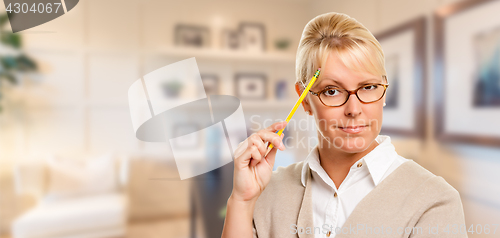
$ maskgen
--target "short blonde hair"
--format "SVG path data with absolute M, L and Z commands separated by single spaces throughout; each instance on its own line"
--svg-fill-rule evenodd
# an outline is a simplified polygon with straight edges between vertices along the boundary
M 310 80 L 317 69 L 325 64 L 328 57 L 329 53 L 335 53 L 348 68 L 355 71 L 367 72 L 385 77 L 386 73 L 384 61 L 384 54 L 381 45 L 369 30 L 356 20 L 343 13 L 330 12 L 323 14 L 317 16 L 308 22 L 303 31 L 301 39 L 298 47 L 296 61 L 296 84 L 302 85 L 301 91 L 305 89 Z

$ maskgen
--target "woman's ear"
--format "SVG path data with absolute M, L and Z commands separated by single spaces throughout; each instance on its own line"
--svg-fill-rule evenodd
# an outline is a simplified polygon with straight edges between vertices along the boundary
M 310 107 L 308 100 L 307 94 L 306 96 L 303 100 L 301 104 L 302 104 L 305 110 L 306 111 L 311 110 Z M 302 92 L 301 92 L 299 83 L 295 83 L 295 90 L 297 93 L 300 98 Z

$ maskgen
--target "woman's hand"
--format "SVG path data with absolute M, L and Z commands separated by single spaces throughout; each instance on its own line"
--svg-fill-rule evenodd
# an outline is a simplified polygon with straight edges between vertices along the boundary
M 235 151 L 233 186 L 233 190 L 231 196 L 232 200 L 243 202 L 255 202 L 270 181 L 275 160 L 277 149 L 284 150 L 285 148 L 282 142 L 282 139 L 284 135 L 278 136 L 275 132 L 285 127 L 288 122 L 285 121 L 272 124 L 271 126 L 267 128 L 254 133 L 241 143 Z M 268 150 L 265 142 L 269 142 L 274 145 L 270 152 L 265 156 Z

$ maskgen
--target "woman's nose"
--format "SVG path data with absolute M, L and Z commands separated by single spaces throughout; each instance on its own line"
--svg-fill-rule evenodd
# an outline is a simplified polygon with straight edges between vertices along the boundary
M 350 94 L 348 98 L 348 100 L 344 106 L 345 106 L 345 115 L 349 117 L 355 117 L 361 114 L 362 110 L 362 104 L 359 100 L 355 94 Z

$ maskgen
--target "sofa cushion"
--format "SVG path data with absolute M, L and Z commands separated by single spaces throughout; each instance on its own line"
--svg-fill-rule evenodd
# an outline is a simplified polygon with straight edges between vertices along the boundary
M 14 238 L 62 237 L 66 234 L 92 232 L 100 230 L 125 229 L 127 220 L 127 200 L 124 195 L 116 193 L 109 193 L 92 196 L 88 196 L 74 199 L 63 200 L 47 204 L 41 204 L 24 214 L 13 222 L 12 231 Z
M 46 195 L 43 199 L 43 203 L 58 201 L 62 199 L 76 198 L 88 195 L 93 195 L 103 193 L 116 192 L 118 188 L 114 156 L 110 153 L 102 156 L 88 159 L 84 161 L 78 161 L 74 159 L 50 157 L 47 161 L 48 175 L 48 190 Z

